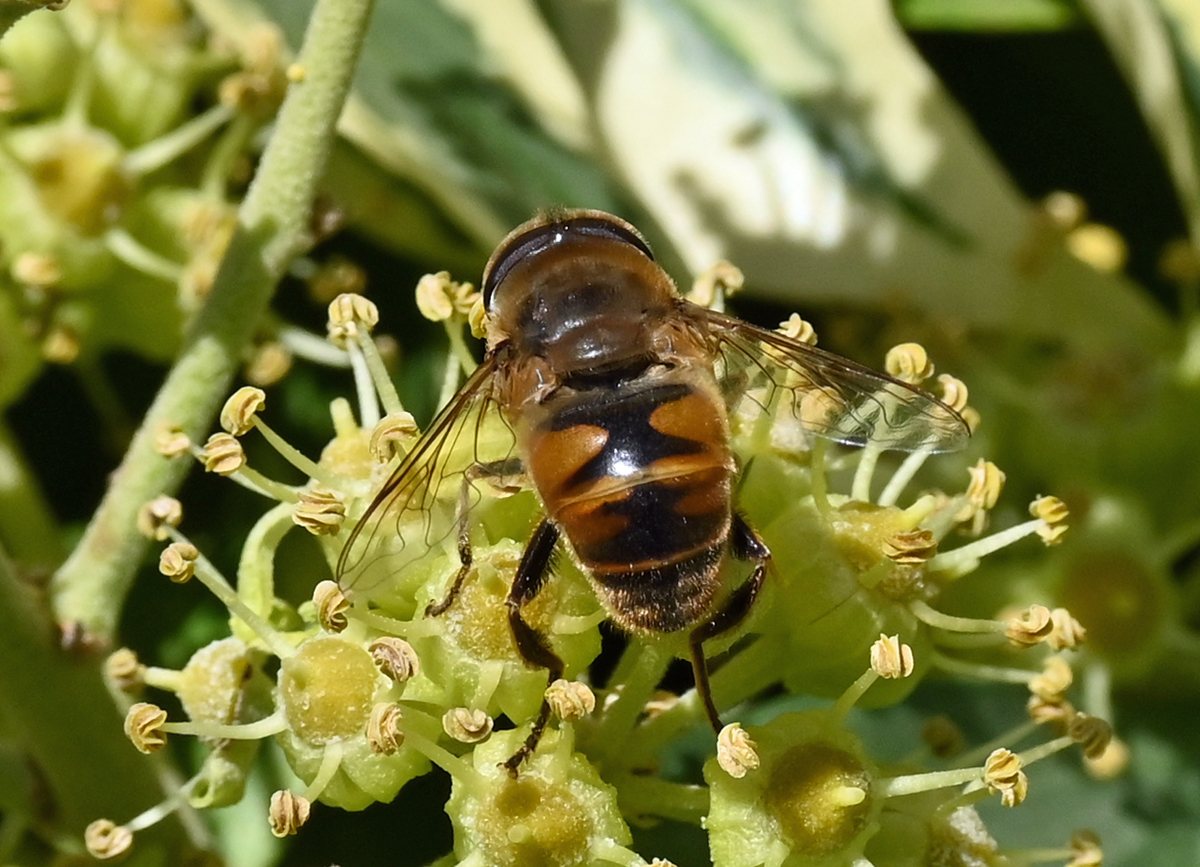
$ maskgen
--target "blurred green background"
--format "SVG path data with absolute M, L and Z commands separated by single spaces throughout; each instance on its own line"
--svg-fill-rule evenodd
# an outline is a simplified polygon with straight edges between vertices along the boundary
M 411 288 L 427 270 L 476 281 L 492 245 L 537 209 L 556 204 L 610 209 L 638 224 L 681 284 L 723 257 L 747 275 L 735 312 L 771 327 L 794 309 L 816 322 L 824 346 L 876 366 L 891 343 L 922 340 L 940 368 L 965 379 L 984 421 L 969 454 L 989 457 L 1008 473 L 1007 503 L 1053 492 L 1072 506 L 1073 528 L 1062 548 L 996 559 L 955 589 L 954 606 L 983 616 L 1018 598 L 1066 599 L 1092 634 L 1085 687 L 1132 750 L 1126 774 L 1098 784 L 1066 758 L 1035 768 L 1028 804 L 984 814 L 1003 847 L 1057 845 L 1082 824 L 1100 831 L 1109 865 L 1200 864 L 1200 466 L 1194 441 L 1199 424 L 1200 6 L 1191 0 L 870 0 L 379 0 L 319 203 L 329 225 L 281 285 L 248 362 L 295 330 L 324 331 L 323 281 L 340 261 L 355 265 L 396 344 L 395 378 L 420 423 L 430 418 L 443 375 L 444 331 L 417 315 Z M 0 39 L 0 402 L 0 542 L 23 582 L 41 588 L 79 537 L 204 296 L 204 270 L 220 257 L 220 230 L 243 193 L 266 135 L 282 68 L 299 44 L 311 5 L 297 0 L 76 0 L 64 11 L 33 11 Z M 448 778 L 436 772 L 405 788 L 397 802 L 354 815 L 323 809 L 290 847 L 272 839 L 240 807 L 217 811 L 215 825 L 231 865 L 424 864 L 449 850 Z M 124 604 L 117 642 L 169 667 L 223 631 L 225 614 L 197 586 L 170 587 L 147 567 Z M 298 359 L 269 390 L 271 423 L 314 456 L 329 438 L 328 401 L 350 389 L 349 373 Z M 880 743 L 946 707 L 980 740 L 1022 709 L 1020 691 L 927 681 L 907 703 L 876 715 Z M 232 485 L 194 472 L 182 490 L 191 537 L 230 572 L 261 501 Z M 19 744 L 0 726 L 0 856 L 52 864 L 53 813 L 38 813 Z M 130 170 L 131 155 L 223 101 L 225 81 L 241 72 L 262 105 L 242 95 L 236 120 L 163 163 Z M 321 577 L 307 539 L 291 536 L 281 552 L 282 595 L 298 600 Z M 679 865 L 706 863 L 702 837 L 666 826 L 636 832 Z M 262 470 L 287 475 L 266 452 L 251 457 Z M 36 829 L 43 844 L 21 843 L 16 827 Z

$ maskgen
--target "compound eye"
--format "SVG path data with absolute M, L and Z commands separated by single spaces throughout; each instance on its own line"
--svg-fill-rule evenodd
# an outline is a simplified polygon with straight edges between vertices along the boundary
M 484 272 L 483 299 L 485 306 L 490 310 L 495 290 L 515 267 L 530 258 L 561 244 L 577 242 L 590 238 L 602 238 L 632 245 L 653 261 L 654 256 L 646 241 L 632 226 L 616 217 L 597 211 L 581 211 L 555 214 L 535 219 L 514 230 L 496 249 Z

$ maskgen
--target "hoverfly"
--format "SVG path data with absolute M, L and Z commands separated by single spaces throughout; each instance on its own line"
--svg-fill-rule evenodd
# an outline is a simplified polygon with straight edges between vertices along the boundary
M 763 418 L 842 443 L 902 450 L 948 451 L 962 446 L 970 433 L 961 416 L 928 393 L 805 343 L 685 301 L 634 226 L 601 211 L 572 210 L 545 214 L 515 229 L 496 249 L 484 270 L 482 290 L 487 316 L 486 357 L 384 484 L 355 528 L 338 561 L 338 578 L 346 591 L 361 591 L 427 555 L 426 546 L 439 549 L 456 532 L 461 566 L 445 598 L 425 612 L 434 617 L 450 607 L 472 564 L 469 519 L 473 483 L 484 478 L 519 480 L 537 492 L 544 513 L 525 549 L 507 597 L 508 619 L 517 649 L 527 664 L 548 669 L 548 683 L 562 676 L 564 666 L 545 636 L 523 618 L 523 608 L 540 593 L 557 547 L 569 548 L 614 623 L 628 632 L 647 634 L 687 631 L 695 680 L 714 731 L 722 726 L 709 691 L 703 642 L 734 629 L 749 613 L 762 586 L 771 552 L 733 505 L 733 487 L 739 470 L 730 443 L 731 418 Z M 721 600 L 719 570 L 728 554 L 751 565 L 749 578 Z M 545 700 L 526 741 L 506 765 L 512 774 L 539 743 L 551 710 Z

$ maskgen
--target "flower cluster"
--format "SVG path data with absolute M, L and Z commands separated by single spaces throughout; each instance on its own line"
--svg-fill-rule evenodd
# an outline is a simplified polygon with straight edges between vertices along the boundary
M 706 828 L 715 865 L 908 864 L 915 852 L 939 863 L 977 863 L 1002 853 L 972 807 L 989 796 L 1015 808 L 1032 785 L 1026 769 L 1041 758 L 1078 744 L 1092 761 L 1111 751 L 1110 726 L 1070 705 L 1071 654 L 1086 632 L 1065 608 L 1032 604 L 985 619 L 952 615 L 938 607 L 943 592 L 995 551 L 1030 537 L 1055 546 L 1066 528 L 1067 508 L 1051 496 L 1033 502 L 1030 520 L 988 533 L 988 515 L 1000 500 L 1005 475 L 983 459 L 967 472 L 961 491 L 906 494 L 930 454 L 912 453 L 879 482 L 886 460 L 876 448 L 842 452 L 817 439 L 801 453 L 780 447 L 769 431 L 732 420 L 734 440 L 746 457 L 738 506 L 752 517 L 774 556 L 767 591 L 743 632 L 716 644 L 712 696 L 732 722 L 712 741 L 702 778 L 663 771 L 662 749 L 706 724 L 703 700 L 694 689 L 678 695 L 657 691 L 668 665 L 687 650 L 678 637 L 633 639 L 607 682 L 590 682 L 605 615 L 586 578 L 567 556 L 524 614 L 565 663 L 565 677 L 551 684 L 518 653 L 504 600 L 539 511 L 532 493 L 481 490 L 471 517 L 472 564 L 450 606 L 440 605 L 461 571 L 454 535 L 430 534 L 428 523 L 386 512 L 374 530 L 433 550 L 399 575 L 380 565 L 343 582 L 322 581 L 295 618 L 279 618 L 272 558 L 282 536 L 297 525 L 315 536 L 332 568 L 377 491 L 418 439 L 371 334 L 379 318 L 373 304 L 360 295 L 340 295 L 330 305 L 329 339 L 346 354 L 357 384 L 358 413 L 341 398 L 331 406 L 335 436 L 316 462 L 295 450 L 265 421 L 266 393 L 254 387 L 236 391 L 221 413 L 222 430 L 200 446 L 170 428 L 159 437 L 162 453 L 198 463 L 277 502 L 248 534 L 236 581 L 225 579 L 188 536 L 180 503 L 158 499 L 142 511 L 143 532 L 165 542 L 159 568 L 172 581 L 202 581 L 230 611 L 230 636 L 200 649 L 179 672 L 143 665 L 127 650 L 109 659 L 109 679 L 131 696 L 150 688 L 176 693 L 188 719 L 177 721 L 145 699 L 129 705 L 125 731 L 138 749 L 154 753 L 173 735 L 195 735 L 211 745 L 209 757 L 172 802 L 122 824 L 99 819 L 89 832 L 88 847 L 99 858 L 125 851 L 136 833 L 183 801 L 216 807 L 242 799 L 256 742 L 274 737 L 304 788 L 276 792 L 262 814 L 279 837 L 300 832 L 316 803 L 353 810 L 392 800 L 403 785 L 437 765 L 454 780 L 446 809 L 454 825 L 457 863 L 478 865 L 649 863 L 633 846 L 629 823 L 671 818 Z M 1029 722 L 978 751 L 961 751 L 961 739 L 943 719 L 930 721 L 926 760 L 937 768 L 880 761 L 854 731 L 852 707 L 896 704 L 932 670 L 1029 687 Z M 481 323 L 474 289 L 439 274 L 421 282 L 421 309 L 452 333 L 447 383 L 472 362 L 461 351 L 464 327 Z M 294 487 L 250 467 L 240 438 L 260 434 L 309 480 Z M 832 699 L 828 706 L 760 719 L 755 699 L 775 688 Z M 934 372 L 923 349 L 910 343 L 891 352 L 886 367 L 896 377 L 918 384 Z M 554 713 L 544 738 L 515 774 L 503 765 L 524 743 L 544 698 Z M 961 381 L 942 376 L 939 394 L 975 425 Z M 1095 838 L 1085 835 L 1059 856 L 1075 864 L 1099 863 Z M 1050 731 L 1020 753 L 1009 749 L 1044 725 Z M 782 326 L 813 341 L 812 329 L 797 319 Z M 436 507 L 454 510 L 457 483 Z M 737 286 L 728 273 L 708 282 Z

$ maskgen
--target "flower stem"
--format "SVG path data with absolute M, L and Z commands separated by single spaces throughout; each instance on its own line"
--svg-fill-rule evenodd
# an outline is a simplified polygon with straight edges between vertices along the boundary
M 308 214 L 334 138 L 335 125 L 351 81 L 355 63 L 372 6 L 372 0 L 317 0 L 299 60 L 306 73 L 302 81 L 290 85 L 255 178 L 239 210 L 238 225 L 205 306 L 192 323 L 179 357 L 147 414 L 81 542 L 53 578 L 51 589 L 55 616 L 62 622 L 81 624 L 101 641 L 112 642 L 119 614 L 147 542 L 136 530 L 136 511 L 151 497 L 177 490 L 191 462 L 165 459 L 154 448 L 154 439 L 164 422 L 177 425 L 194 441 L 199 441 L 216 413 L 241 362 L 241 354 L 263 316 L 275 287 L 290 262 L 309 242 Z

